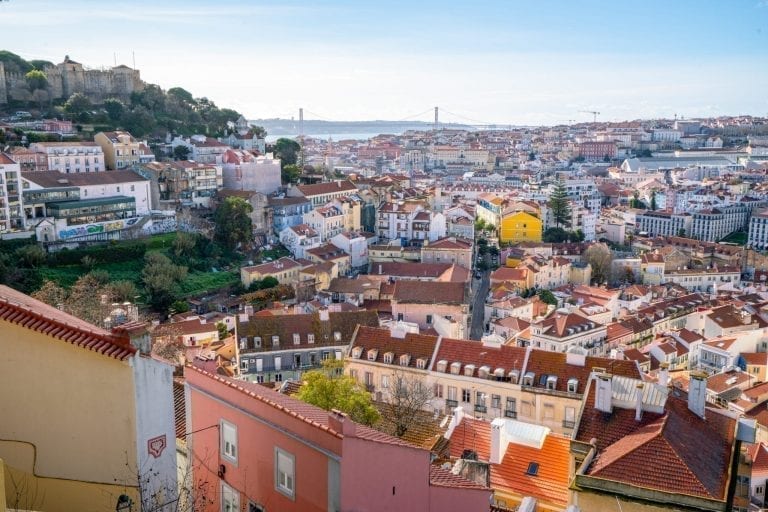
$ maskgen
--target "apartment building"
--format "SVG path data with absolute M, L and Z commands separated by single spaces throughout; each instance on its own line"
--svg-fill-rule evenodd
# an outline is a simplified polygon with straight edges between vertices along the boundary
M 360 327 L 347 352 L 346 371 L 378 398 L 385 399 L 397 378 L 417 380 L 433 389 L 433 399 L 426 407 L 431 410 L 450 413 L 460 407 L 467 415 L 487 419 L 505 417 L 548 427 L 555 433 L 572 434 L 589 376 L 593 369 L 611 367 L 615 374 L 640 379 L 640 370 L 634 362 L 586 356 L 575 352 L 565 354 L 507 345 L 487 339 L 482 342 L 421 334 L 410 332 L 402 325 L 394 324 L 388 329 L 382 328 Z
M 750 217 L 749 222 L 747 246 L 759 250 L 764 250 L 768 249 L 768 210 L 761 210 Z
M 640 233 L 645 233 L 649 236 L 653 237 L 658 236 L 690 236 L 692 232 L 693 216 L 688 213 L 674 213 L 670 210 L 658 211 L 649 210 L 636 216 L 636 223 L 635 232 Z
M 400 239 L 403 245 L 411 245 L 422 246 L 425 240 L 433 242 L 446 235 L 446 223 L 444 214 L 426 210 L 422 203 L 398 201 L 400 202 L 390 202 L 382 204 L 378 210 L 377 233 L 380 240 L 391 240 Z
M 37 142 L 30 144 L 29 150 L 46 155 L 47 161 L 47 170 L 65 173 L 92 173 L 105 171 L 105 156 L 101 147 L 95 142 Z
M 211 207 L 213 198 L 218 190 L 222 190 L 223 184 L 222 166 L 194 161 L 174 161 L 172 162 L 152 162 L 144 166 L 145 170 L 152 174 L 158 183 L 160 200 L 195 208 L 202 207 L 207 208 Z
M 583 157 L 586 161 L 591 161 L 591 162 L 615 159 L 618 155 L 617 143 L 613 142 L 603 142 L 589 141 L 587 142 L 582 142 L 578 148 L 579 156 Z
M 285 228 L 300 225 L 304 223 L 303 216 L 312 209 L 312 203 L 307 199 L 303 197 L 269 197 L 269 206 L 273 211 L 273 232 L 278 236 Z
M 208 499 L 202 506 L 203 512 L 248 510 L 255 511 L 271 510 L 311 512 L 333 510 L 420 510 L 428 512 L 463 512 L 487 510 L 490 497 L 490 489 L 431 465 L 431 452 L 354 422 L 339 411 L 326 411 L 257 384 L 222 377 L 189 365 L 185 370 L 188 401 L 187 410 L 187 429 L 197 433 L 188 447 L 193 465 L 193 475 Z
M 268 195 L 277 192 L 281 185 L 281 161 L 267 156 L 256 156 L 246 150 L 230 150 L 226 151 L 222 159 L 223 186 L 228 189 L 237 190 L 256 191 Z
M 690 235 L 699 240 L 713 242 L 717 242 L 731 233 L 740 230 L 745 230 L 749 227 L 750 217 L 753 209 L 753 205 L 743 204 L 732 204 L 734 205 L 720 206 L 714 208 L 701 210 L 697 211 L 692 214 L 693 220 Z
M 344 229 L 344 215 L 341 209 L 332 204 L 317 207 L 303 215 L 304 223 L 315 231 L 323 242 L 329 241 L 333 237 L 341 233 Z
M 607 336 L 607 326 L 592 321 L 577 313 L 573 313 L 566 310 L 559 310 L 552 315 L 541 321 L 531 324 L 529 341 L 518 337 L 518 343 L 523 344 L 529 343 L 532 347 L 555 352 L 567 352 L 576 347 L 586 350 L 589 355 L 601 356 L 606 354 L 607 346 L 606 342 Z
M 21 165 L 5 153 L 0 153 L 0 233 L 22 229 L 24 226 L 22 215 L 22 200 L 20 189 Z
M 284 257 L 275 261 L 253 266 L 245 266 L 240 269 L 241 277 L 241 281 L 244 287 L 248 288 L 253 281 L 262 280 L 267 277 L 272 277 L 278 280 L 280 284 L 295 286 L 298 281 L 300 269 L 306 266 L 290 258 Z
M 107 170 L 114 170 L 123 169 L 141 163 L 143 155 L 142 143 L 133 137 L 129 132 L 123 131 L 115 131 L 111 132 L 99 132 L 94 137 L 94 142 L 100 146 L 104 154 L 104 159 Z
M 306 185 L 300 185 L 290 188 L 288 192 L 288 197 L 304 197 L 315 207 L 322 206 L 335 199 L 352 194 L 357 192 L 357 188 L 350 180 L 340 180 L 336 181 Z
M 715 266 L 710 268 L 690 269 L 683 268 L 675 270 L 665 271 L 662 277 L 662 284 L 671 283 L 677 284 L 691 291 L 710 292 L 715 292 L 720 287 L 727 286 L 739 286 L 741 282 L 741 272 L 740 268 L 731 266 L 723 266 L 719 267 Z
M 306 258 L 306 250 L 321 246 L 321 239 L 319 235 L 313 228 L 306 224 L 299 224 L 301 225 L 285 227 L 279 234 L 280 243 L 286 247 L 296 259 Z
M 456 236 L 439 239 L 433 242 L 425 243 L 421 248 L 421 261 L 424 263 L 446 263 L 457 264 L 467 268 L 472 268 L 473 254 L 473 240 L 460 238 Z

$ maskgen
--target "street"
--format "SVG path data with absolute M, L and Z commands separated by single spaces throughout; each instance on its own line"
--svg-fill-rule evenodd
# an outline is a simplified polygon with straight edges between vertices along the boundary
M 474 294 L 471 301 L 472 305 L 472 312 L 470 332 L 469 338 L 475 340 L 480 340 L 484 332 L 484 303 L 489 290 L 489 280 L 490 270 L 485 270 L 481 272 L 482 276 L 480 280 L 474 280 L 474 284 L 473 288 Z

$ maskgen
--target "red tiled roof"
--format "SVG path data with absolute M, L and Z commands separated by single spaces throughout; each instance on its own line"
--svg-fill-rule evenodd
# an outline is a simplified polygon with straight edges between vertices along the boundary
M 513 369 L 521 371 L 525 362 L 526 348 L 506 345 L 495 347 L 484 346 L 480 341 L 463 340 L 444 338 L 440 342 L 439 349 L 435 357 L 436 361 L 445 360 L 449 365 L 446 371 L 450 370 L 450 365 L 455 362 L 460 362 L 464 366 L 469 364 L 474 365 L 475 369 L 472 376 L 477 376 L 477 372 L 481 366 L 489 366 L 491 375 L 496 368 L 503 368 L 505 372 L 504 377 Z M 461 375 L 465 375 L 462 368 Z
M 448 282 L 416 281 L 402 280 L 396 282 L 393 294 L 393 300 L 404 303 L 457 304 L 461 304 L 465 303 L 465 285 L 461 282 Z
M 97 327 L 4 285 L 0 285 L 0 319 L 72 344 L 120 360 L 125 360 L 136 353 L 136 349 L 131 345 L 128 336 L 118 336 Z
M 707 420 L 702 420 L 688 409 L 686 399 L 675 395 L 684 393 L 674 389 L 665 403 L 665 412 L 661 414 L 644 411 L 640 421 L 635 421 L 635 410 L 614 407 L 612 414 L 606 414 L 594 408 L 594 386 L 591 385 L 575 439 L 585 442 L 596 439 L 598 455 L 587 470 L 587 475 L 669 493 L 692 495 L 709 499 L 724 500 L 726 495 L 729 467 L 735 432 L 735 420 L 711 410 L 707 410 Z
M 568 488 L 570 477 L 570 440 L 562 436 L 549 433 L 540 449 L 509 442 L 501 464 L 490 464 L 490 482 L 493 489 L 510 492 L 523 496 L 530 496 L 542 501 L 564 507 L 568 504 Z M 490 430 L 490 422 L 465 417 L 453 432 L 450 441 L 450 452 L 452 457 L 460 458 L 463 452 L 468 449 L 476 452 L 480 460 L 488 461 L 490 456 L 491 435 Z M 530 462 L 539 463 L 538 471 L 535 476 L 526 474 Z
M 430 485 L 434 486 L 455 488 L 460 489 L 473 489 L 486 490 L 488 488 L 467 479 L 460 475 L 455 475 L 450 471 L 433 464 L 430 467 Z
M 300 185 L 296 187 L 305 197 L 310 197 L 318 195 L 331 194 L 337 192 L 345 192 L 356 191 L 357 187 L 351 182 L 347 180 L 338 181 L 305 185 Z
M 640 379 L 642 374 L 637 365 L 634 361 L 597 357 L 586 357 L 584 365 L 568 364 L 567 359 L 567 354 L 536 349 L 532 349 L 525 367 L 525 373 L 534 372 L 533 387 L 546 388 L 546 379 L 542 384 L 541 375 L 557 376 L 557 381 L 555 385 L 556 390 L 565 392 L 568 388 L 567 383 L 569 379 L 576 378 L 579 382 L 577 392 L 582 394 L 585 389 L 593 368 L 602 368 L 614 375 Z
M 425 368 L 429 366 L 431 358 L 438 340 L 437 336 L 410 333 L 406 333 L 404 338 L 393 337 L 388 329 L 364 326 L 360 325 L 351 343 L 351 347 L 362 347 L 361 359 L 384 363 L 384 356 L 388 351 L 394 354 L 392 365 L 400 366 L 400 355 L 410 355 L 408 367 L 415 368 L 417 364 L 417 359 L 422 358 L 426 360 Z M 372 359 L 367 358 L 369 349 L 376 349 L 376 357 Z

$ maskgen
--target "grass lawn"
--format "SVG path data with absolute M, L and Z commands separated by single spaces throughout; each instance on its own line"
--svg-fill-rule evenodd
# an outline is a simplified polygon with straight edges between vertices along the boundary
M 239 271 L 200 272 L 190 272 L 185 280 L 180 286 L 183 296 L 189 296 L 196 295 L 210 292 L 214 292 L 220 289 L 237 283 L 240 279 Z
M 734 243 L 738 245 L 745 245 L 748 237 L 748 233 L 744 232 L 735 232 L 730 234 L 721 240 L 721 242 L 725 242 Z

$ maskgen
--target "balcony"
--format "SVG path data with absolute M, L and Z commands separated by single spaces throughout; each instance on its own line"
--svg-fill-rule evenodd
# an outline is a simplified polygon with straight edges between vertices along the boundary
M 373 384 L 365 384 L 365 388 L 367 392 L 371 392 L 371 393 L 375 391 L 375 385 Z
M 446 399 L 446 407 L 453 408 L 458 407 L 458 401 L 456 400 L 450 399 Z
M 508 409 L 504 411 L 504 416 L 508 418 L 515 419 L 517 418 L 517 412 L 514 410 L 508 410 Z
M 575 421 L 562 420 L 562 427 L 565 428 L 571 429 L 575 427 Z
M 475 412 L 482 413 L 486 413 L 487 411 L 487 406 L 480 404 L 476 404 L 474 407 Z

